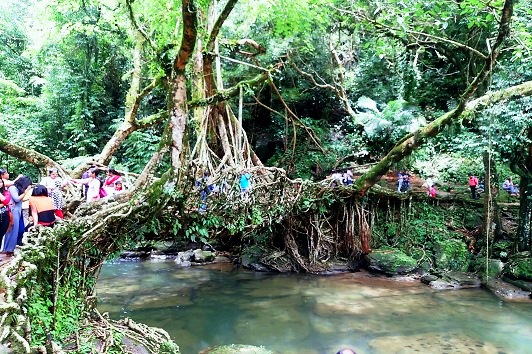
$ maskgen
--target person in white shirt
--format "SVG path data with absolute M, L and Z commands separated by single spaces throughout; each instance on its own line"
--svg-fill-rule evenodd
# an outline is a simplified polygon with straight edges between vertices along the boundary
M 434 185 L 433 175 L 428 175 L 430 176 L 426 179 L 425 186 L 426 184 L 428 194 L 430 194 L 431 187 L 435 186 Z
M 87 203 L 94 202 L 100 200 L 100 190 L 102 186 L 101 181 L 97 178 L 100 171 L 96 168 L 94 168 L 89 171 L 89 177 L 82 179 L 72 179 L 71 181 L 74 183 L 78 183 L 83 184 L 88 186 L 86 198 Z
M 49 168 L 48 171 L 48 176 L 43 178 L 39 184 L 45 186 L 48 192 L 48 196 L 52 198 L 53 204 L 56 211 L 56 215 L 63 220 L 63 206 L 64 206 L 62 189 L 65 187 L 68 182 L 59 177 L 57 168 Z

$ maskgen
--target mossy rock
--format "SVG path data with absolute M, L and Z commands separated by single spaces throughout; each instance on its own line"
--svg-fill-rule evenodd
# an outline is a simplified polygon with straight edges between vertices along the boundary
M 393 249 L 388 249 L 386 250 L 375 250 L 367 256 L 369 263 L 369 268 L 372 269 L 383 272 L 390 275 L 405 274 L 412 272 L 417 268 L 417 261 L 399 250 Z
M 494 257 L 497 257 L 503 260 L 507 259 L 508 255 L 512 253 L 513 242 L 508 240 L 501 240 L 503 241 L 498 241 L 493 244 L 492 249 L 492 253 Z
M 448 239 L 434 242 L 435 262 L 437 268 L 445 270 L 467 271 L 469 267 L 469 261 L 470 255 L 464 242 L 454 239 Z
M 231 345 L 216 347 L 210 350 L 202 352 L 204 354 L 273 354 L 275 353 L 262 347 L 258 347 L 247 345 L 237 345 L 233 344 Z
M 512 279 L 517 279 L 527 281 L 532 281 L 532 252 L 522 252 L 512 256 L 509 261 L 505 266 L 503 273 L 507 276 Z
M 498 278 L 502 273 L 504 267 L 504 263 L 498 259 L 488 259 L 488 276 L 491 278 Z M 478 274 L 484 278 L 486 271 L 486 261 L 485 257 L 480 257 L 471 262 L 473 270 Z
M 483 221 L 481 213 L 476 211 L 472 208 L 469 212 L 465 213 L 464 218 L 464 226 L 468 229 L 474 229 L 480 225 L 481 225 Z

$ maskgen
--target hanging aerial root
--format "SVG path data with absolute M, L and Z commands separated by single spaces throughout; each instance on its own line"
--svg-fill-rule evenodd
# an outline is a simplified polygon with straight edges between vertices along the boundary
M 148 352 L 154 354 L 164 353 L 173 354 L 179 353 L 179 348 L 172 340 L 167 332 L 159 328 L 150 327 L 127 318 L 117 321 L 110 320 L 107 313 L 101 314 L 97 309 L 93 309 L 89 318 L 85 323 L 80 333 L 75 339 L 78 351 L 81 347 L 92 346 L 95 351 L 100 354 L 104 354 L 115 352 L 118 348 L 123 353 L 127 353 Z

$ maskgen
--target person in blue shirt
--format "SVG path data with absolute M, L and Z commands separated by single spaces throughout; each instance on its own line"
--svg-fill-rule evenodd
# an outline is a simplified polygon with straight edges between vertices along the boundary
M 398 187 L 397 192 L 400 193 L 402 192 L 403 182 L 403 175 L 402 171 L 399 171 L 398 174 Z
M 247 199 L 249 195 L 249 192 L 251 188 L 251 183 L 250 181 L 251 177 L 250 173 L 245 173 L 241 174 L 239 183 L 241 194 L 242 199 Z

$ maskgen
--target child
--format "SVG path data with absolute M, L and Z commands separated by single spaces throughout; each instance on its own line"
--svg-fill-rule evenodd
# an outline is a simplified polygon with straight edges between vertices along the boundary
M 432 185 L 431 187 L 430 185 L 429 191 L 429 195 L 431 198 L 435 198 L 436 196 L 436 191 L 434 185 Z

